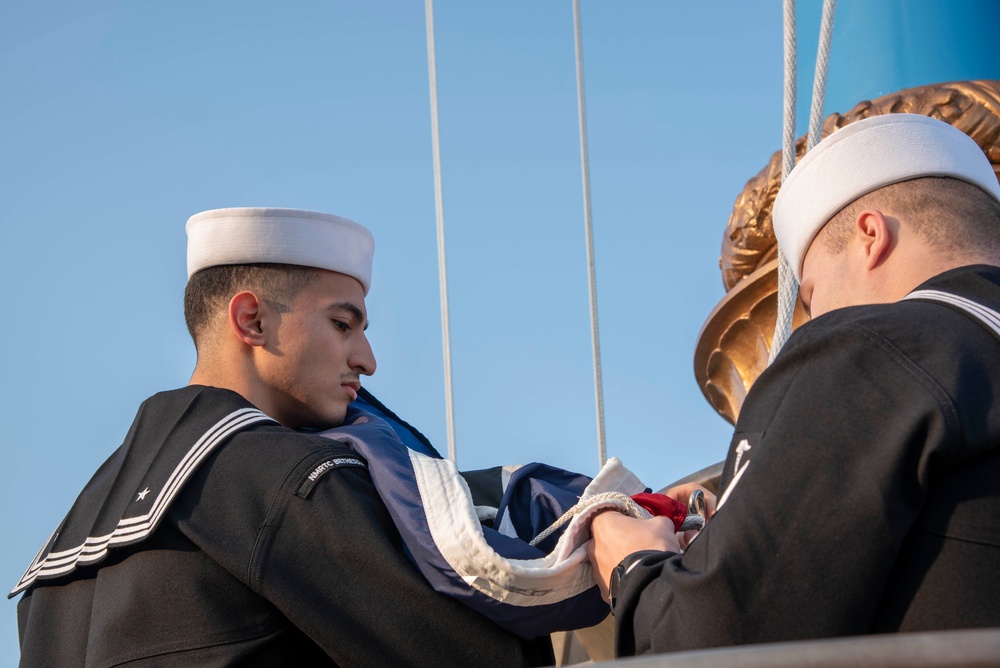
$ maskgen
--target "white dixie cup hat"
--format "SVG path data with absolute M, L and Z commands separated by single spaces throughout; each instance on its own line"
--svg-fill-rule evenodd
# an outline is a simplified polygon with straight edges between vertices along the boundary
M 331 214 L 297 209 L 242 207 L 209 210 L 194 215 L 188 220 L 185 228 L 188 236 L 187 257 L 188 279 L 201 269 L 221 265 L 264 263 L 290 264 L 324 269 L 352 276 L 362 284 L 366 296 L 370 292 L 374 239 L 369 230 L 356 222 Z
M 990 162 L 976 142 L 963 132 L 943 121 L 916 114 L 888 114 L 856 121 L 834 132 L 807 153 L 785 179 L 776 198 L 772 216 L 774 232 L 779 246 L 794 270 L 796 280 L 801 281 L 803 259 L 812 241 L 824 225 L 844 207 L 864 195 L 887 185 L 920 177 L 939 176 L 956 178 L 976 185 L 1000 201 L 1000 185 Z

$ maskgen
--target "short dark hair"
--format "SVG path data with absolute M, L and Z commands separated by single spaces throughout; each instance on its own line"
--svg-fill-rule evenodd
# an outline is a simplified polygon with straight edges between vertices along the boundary
M 232 297 L 241 291 L 250 290 L 256 293 L 280 312 L 288 311 L 298 292 L 316 275 L 316 269 L 295 265 L 268 263 L 222 265 L 205 268 L 191 276 L 186 286 L 184 298 L 184 313 L 188 330 L 197 348 L 198 344 L 213 316 L 227 308 Z
M 979 187 L 968 182 L 950 177 L 923 177 L 889 185 L 862 196 L 837 213 L 827 225 L 825 244 L 829 253 L 836 254 L 845 249 L 853 232 L 853 225 L 861 211 L 868 208 L 874 208 L 902 219 L 917 233 L 921 235 L 943 253 L 956 254 L 977 250 L 1000 251 L 1000 201 Z

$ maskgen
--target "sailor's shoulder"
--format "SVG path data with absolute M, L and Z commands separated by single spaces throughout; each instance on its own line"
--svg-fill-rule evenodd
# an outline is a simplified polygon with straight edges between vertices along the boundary
M 242 431 L 234 436 L 210 463 L 205 475 L 218 481 L 237 479 L 252 493 L 251 488 L 267 489 L 295 485 L 294 481 L 314 473 L 323 476 L 330 470 L 346 467 L 367 471 L 367 460 L 346 444 L 310 433 L 301 432 L 275 424 L 263 423 Z
M 248 428 L 233 436 L 226 450 L 237 450 L 243 458 L 252 456 L 261 462 L 275 463 L 279 461 L 295 462 L 313 456 L 321 456 L 329 453 L 354 452 L 348 445 L 313 433 L 297 431 L 274 423 L 262 423 Z
M 789 342 L 790 347 L 795 344 L 822 348 L 833 345 L 837 347 L 867 347 L 873 344 L 889 344 L 905 349 L 915 346 L 920 349 L 929 338 L 939 346 L 949 339 L 958 341 L 977 331 L 977 325 L 961 312 L 938 303 L 913 299 L 905 299 L 898 302 L 852 306 L 834 310 L 810 321 L 799 327 Z
M 865 304 L 840 308 L 829 312 L 807 323 L 811 328 L 825 332 L 842 328 L 849 329 L 858 326 L 892 327 L 903 325 L 913 320 L 920 321 L 923 317 L 927 304 L 904 300 L 890 303 Z

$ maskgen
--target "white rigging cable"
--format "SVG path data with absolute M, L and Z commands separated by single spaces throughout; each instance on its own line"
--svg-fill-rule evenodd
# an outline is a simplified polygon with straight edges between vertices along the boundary
M 782 156 L 782 181 L 794 167 L 795 159 L 795 141 L 797 78 L 796 55 L 797 51 L 795 13 L 795 0 L 784 0 L 783 4 L 784 64 L 783 115 Z
M 782 168 L 782 182 L 794 167 L 795 155 L 796 77 L 796 47 L 795 4 L 794 0 L 783 0 L 784 66 Z M 798 289 L 793 272 L 786 257 L 779 247 L 778 260 L 778 297 L 776 325 L 770 348 L 768 363 L 772 362 L 786 341 L 792 329 L 792 316 Z
M 433 0 L 425 0 L 425 7 L 431 115 L 435 192 L 437 240 L 442 326 L 446 415 L 449 460 L 456 461 L 456 451 L 453 400 L 449 310 L 444 223 L 443 194 L 441 168 L 435 50 L 434 41 Z
M 809 130 L 807 142 L 807 152 L 819 142 L 824 104 L 834 19 L 836 0 L 824 0 L 814 80 Z
M 589 168 L 582 47 L 582 37 L 579 0 L 574 0 L 573 9 L 575 36 L 575 54 L 578 100 L 579 128 L 580 138 L 586 244 L 588 267 L 591 331 L 594 375 L 599 466 L 603 467 L 607 459 L 606 450 L 599 327 L 598 310 L 596 287 L 596 273 L 591 206 Z
M 794 0 L 784 0 L 784 111 L 782 161 L 782 181 L 786 178 L 794 166 L 795 156 L 796 52 Z M 812 95 L 807 151 L 812 149 L 818 141 L 820 132 L 832 38 L 836 0 L 824 0 Z M 779 248 L 777 321 L 768 360 L 769 365 L 781 350 L 792 330 L 792 322 L 798 291 L 793 269 Z

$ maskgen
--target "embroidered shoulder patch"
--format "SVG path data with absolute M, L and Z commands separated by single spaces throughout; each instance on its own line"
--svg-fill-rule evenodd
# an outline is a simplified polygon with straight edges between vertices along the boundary
M 346 467 L 367 468 L 366 462 L 359 457 L 348 455 L 341 455 L 332 457 L 313 467 L 305 476 L 300 483 L 294 495 L 307 498 L 320 479 L 326 474 L 334 469 Z

